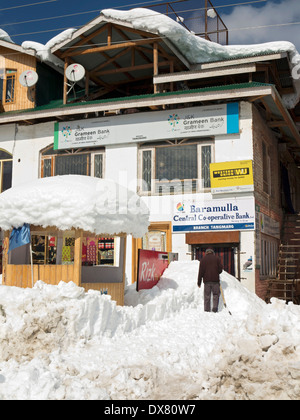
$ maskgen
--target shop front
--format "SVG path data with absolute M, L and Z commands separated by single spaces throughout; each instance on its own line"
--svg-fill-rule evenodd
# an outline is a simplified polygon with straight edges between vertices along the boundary
M 239 196 L 228 198 L 212 198 L 209 196 L 205 199 L 184 200 L 176 205 L 174 210 L 172 227 L 174 235 L 185 234 L 185 244 L 190 247 L 191 251 L 192 259 L 201 261 L 207 248 L 212 248 L 221 259 L 225 271 L 242 281 L 244 280 L 254 283 L 254 261 L 255 213 L 254 196 Z M 251 265 L 246 274 L 243 268 L 244 260 L 249 253 L 253 259 Z
M 204 256 L 207 248 L 212 248 L 221 259 L 225 271 L 232 275 L 240 280 L 241 275 L 240 268 L 240 231 L 233 231 L 235 232 L 190 233 L 186 233 L 186 244 L 191 245 L 192 249 L 192 259 L 201 261 Z
M 4 231 L 3 273 L 2 284 L 7 286 L 32 287 L 40 280 L 48 284 L 57 285 L 61 281 L 72 282 L 86 290 L 93 289 L 109 295 L 121 306 L 124 302 L 126 252 L 127 234 L 137 238 L 147 233 L 149 212 L 146 206 L 139 202 L 139 198 L 132 193 L 111 182 L 84 176 L 68 175 L 41 179 L 9 190 L 0 195 L 0 213 L 1 227 Z M 15 241 L 13 236 L 20 233 L 19 239 Z M 11 247 L 13 242 L 17 242 L 17 246 Z M 112 212 L 113 206 L 116 211 Z

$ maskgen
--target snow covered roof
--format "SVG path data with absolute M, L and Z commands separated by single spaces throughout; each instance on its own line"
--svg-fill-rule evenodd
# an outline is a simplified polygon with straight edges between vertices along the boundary
M 73 175 L 65 175 L 40 179 L 14 187 L 0 194 L 0 228 L 6 230 L 21 226 L 25 223 L 43 227 L 54 226 L 62 230 L 68 230 L 72 228 L 77 228 L 97 234 L 105 234 L 112 235 L 120 233 L 131 234 L 135 237 L 141 237 L 147 232 L 149 221 L 149 210 L 137 195 L 112 181 L 87 176 Z
M 54 55 L 61 51 L 65 51 L 75 45 L 76 41 L 84 36 L 89 38 L 97 28 L 103 26 L 108 22 L 127 27 L 131 31 L 128 39 L 138 39 L 138 35 L 131 30 L 158 35 L 168 50 L 177 56 L 179 60 L 188 67 L 198 67 L 202 64 L 256 56 L 277 53 L 287 53 L 289 57 L 290 69 L 296 93 L 283 95 L 285 105 L 289 108 L 293 108 L 298 103 L 300 96 L 300 79 L 298 74 L 300 66 L 300 55 L 292 43 L 283 41 L 251 45 L 232 45 L 224 46 L 201 38 L 188 31 L 179 23 L 165 15 L 145 8 L 138 8 L 127 11 L 108 9 L 103 10 L 99 16 L 78 30 L 74 29 L 69 29 L 51 39 L 44 45 L 28 41 L 24 42 L 21 46 L 28 51 L 34 51 L 41 60 L 59 67 L 63 69 L 63 60 Z M 84 67 L 89 71 L 98 66 L 91 59 L 89 54 L 85 60 L 84 55 L 76 56 L 77 61 L 83 60 Z M 103 45 L 100 36 L 101 30 L 91 39 L 95 45 Z M 3 36 L 7 37 L 6 32 Z
M 12 39 L 10 37 L 7 32 L 2 29 L 0 29 L 0 40 L 2 40 L 8 42 L 13 43 Z
M 177 58 L 189 68 L 199 68 L 199 65 L 207 63 L 216 63 L 222 61 L 267 55 L 278 53 L 287 53 L 289 57 L 290 68 L 291 74 L 296 73 L 300 66 L 300 55 L 292 43 L 284 41 L 250 45 L 231 45 L 225 46 L 203 39 L 190 32 L 179 23 L 167 16 L 152 10 L 141 8 L 138 8 L 127 11 L 123 11 L 111 9 L 106 9 L 101 12 L 100 16 L 78 30 L 64 34 L 55 38 L 55 42 L 49 41 L 53 55 L 59 51 L 65 51 L 69 48 L 76 45 L 76 40 L 83 36 L 90 37 L 94 31 L 104 25 L 108 22 L 128 28 L 128 39 L 133 39 L 138 36 L 131 31 L 130 29 L 156 35 L 160 37 L 167 49 L 177 56 Z M 284 101 L 288 108 L 292 108 L 298 103 L 300 96 L 300 80 L 294 77 L 294 84 L 296 92 L 287 95 L 283 95 Z M 88 59 L 81 55 L 77 55 L 75 60 L 85 60 L 82 64 L 89 70 L 90 55 L 87 55 Z M 93 42 L 98 45 L 103 45 L 96 31 L 97 37 L 93 38 Z

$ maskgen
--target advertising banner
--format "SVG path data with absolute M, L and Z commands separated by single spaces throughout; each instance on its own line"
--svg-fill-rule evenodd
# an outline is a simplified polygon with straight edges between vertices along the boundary
M 159 111 L 144 113 L 139 113 L 117 116 L 55 123 L 54 138 L 54 150 L 85 147 L 103 146 L 113 144 L 120 144 L 151 141 L 155 140 L 174 139 L 185 137 L 199 137 L 209 135 L 218 135 L 235 133 L 239 133 L 239 103 L 229 103 L 199 107 L 178 109 L 169 111 Z
M 162 252 L 147 250 L 139 249 L 138 258 L 138 264 L 137 287 L 137 291 L 144 289 L 150 289 L 156 285 L 161 277 L 163 273 L 169 264 L 169 257 L 168 252 Z
M 240 197 L 242 198 L 219 199 L 215 199 L 199 201 L 185 201 L 177 203 L 173 213 L 173 219 L 172 223 L 173 233 L 220 231 L 237 230 L 237 231 L 246 230 L 255 230 L 255 206 L 253 197 Z
M 210 166 L 211 188 L 212 194 L 226 193 L 237 192 L 249 192 L 254 190 L 253 173 L 253 169 L 252 160 L 247 160 L 243 161 L 225 162 L 215 163 L 211 163 Z

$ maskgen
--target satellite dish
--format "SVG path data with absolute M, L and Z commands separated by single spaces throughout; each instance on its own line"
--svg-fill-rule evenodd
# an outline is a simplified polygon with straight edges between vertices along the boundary
M 19 80 L 21 85 L 28 88 L 33 86 L 37 83 L 38 79 L 38 74 L 33 70 L 26 70 L 20 75 Z
M 85 75 L 85 70 L 83 66 L 77 63 L 74 63 L 67 67 L 65 74 L 68 80 L 75 83 L 83 79 Z

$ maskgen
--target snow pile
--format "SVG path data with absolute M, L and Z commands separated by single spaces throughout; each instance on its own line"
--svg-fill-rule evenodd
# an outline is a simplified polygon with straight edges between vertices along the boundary
M 222 272 L 222 284 L 231 317 L 221 301 L 218 314 L 203 312 L 203 288 L 199 289 L 196 285 L 199 262 L 172 262 L 155 289 L 137 293 L 132 285 L 127 288 L 125 296 L 127 306 L 119 307 L 106 296 L 94 291 L 86 293 L 72 283 L 53 286 L 38 282 L 32 290 L 0 286 L 0 399 L 232 399 L 300 399 L 300 306 L 287 305 L 276 299 L 269 306 L 243 287 L 236 279 L 226 273 Z
M 112 181 L 85 176 L 73 175 L 66 175 L 54 177 L 43 178 L 11 188 L 0 195 L 0 227 L 5 230 L 21 226 L 25 223 L 46 227 L 55 226 L 62 230 L 67 230 L 73 228 L 78 228 L 98 234 L 109 234 L 126 233 L 138 237 L 142 237 L 148 229 L 149 219 L 149 210 L 137 195 Z

